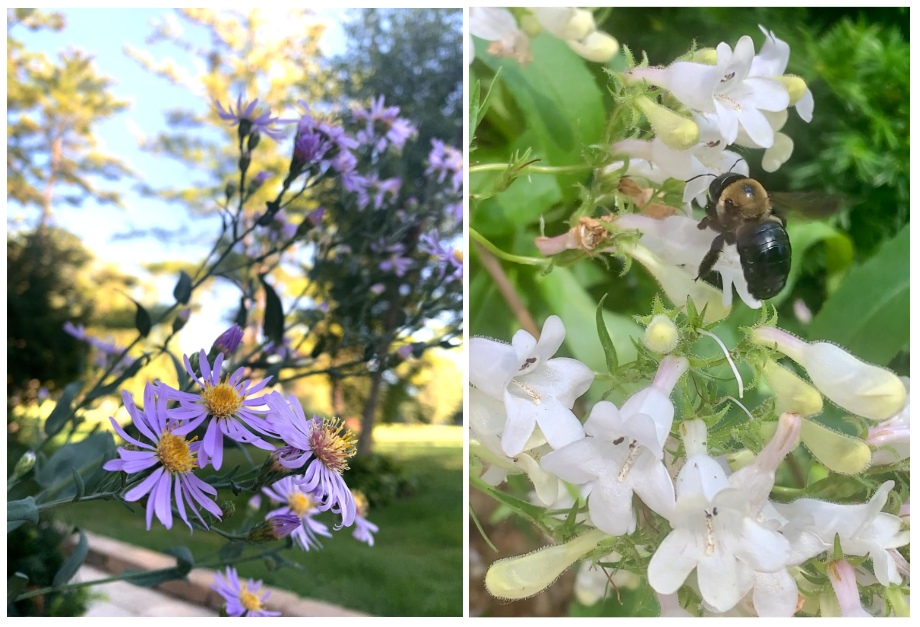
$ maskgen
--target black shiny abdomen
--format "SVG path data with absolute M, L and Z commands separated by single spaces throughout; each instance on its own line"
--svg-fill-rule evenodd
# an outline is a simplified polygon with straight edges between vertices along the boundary
M 786 282 L 791 266 L 792 247 L 786 229 L 779 223 L 767 220 L 767 222 L 747 224 L 737 231 L 737 248 L 739 253 L 744 276 L 748 285 L 748 289 L 752 296 L 760 300 L 771 298 L 782 290 Z

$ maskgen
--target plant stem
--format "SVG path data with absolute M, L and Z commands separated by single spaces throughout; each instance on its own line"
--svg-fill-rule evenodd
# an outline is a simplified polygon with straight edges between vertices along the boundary
M 498 258 L 524 265 L 543 266 L 549 265 L 550 259 L 514 255 L 503 251 L 499 249 L 486 238 L 470 226 L 469 231 L 470 235 L 473 239 Z
M 583 163 L 566 166 L 548 166 L 528 165 L 521 168 L 521 173 L 554 174 L 562 174 L 566 173 L 588 171 L 594 169 L 590 164 Z M 509 169 L 509 164 L 505 163 L 493 163 L 489 164 L 481 164 L 468 167 L 470 175 L 478 172 L 497 171 L 503 171 Z

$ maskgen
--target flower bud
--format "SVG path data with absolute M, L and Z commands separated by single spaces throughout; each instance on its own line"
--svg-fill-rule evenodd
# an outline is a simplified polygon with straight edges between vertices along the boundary
M 803 366 L 815 386 L 821 393 L 843 409 L 866 418 L 879 421 L 888 419 L 902 410 L 906 404 L 907 398 L 905 387 L 896 375 L 880 367 L 868 364 L 856 358 L 838 346 L 825 342 L 808 343 L 780 329 L 772 327 L 758 327 L 753 330 L 751 337 L 755 343 L 775 348 Z
M 643 96 L 636 100 L 636 104 L 646 117 L 655 133 L 667 147 L 677 150 L 688 150 L 700 142 L 699 128 L 694 121 L 679 115 L 667 108 L 657 104 L 647 97 Z
M 25 475 L 35 466 L 36 456 L 33 451 L 26 451 L 17 462 L 14 471 L 14 478 L 19 478 Z
M 246 541 L 257 544 L 275 541 L 288 536 L 292 532 L 302 525 L 299 517 L 293 514 L 281 514 L 272 516 L 250 530 L 246 537 Z
M 789 95 L 789 106 L 795 105 L 804 95 L 808 88 L 806 82 L 800 77 L 792 75 L 785 75 L 783 76 L 774 76 L 770 78 L 783 84 L 786 88 Z
M 820 393 L 813 387 L 784 367 L 771 360 L 767 360 L 762 371 L 764 377 L 776 396 L 776 410 L 780 413 L 790 412 L 799 414 L 806 417 L 818 414 L 823 410 L 823 401 Z
M 708 65 L 717 65 L 718 60 L 717 50 L 712 48 L 703 48 L 694 52 L 691 59 L 691 62 Z
M 619 51 L 619 45 L 617 40 L 607 33 L 599 31 L 594 31 L 582 40 L 570 40 L 566 42 L 572 50 L 587 60 L 592 62 L 605 63 L 611 59 Z
M 660 361 L 658 369 L 652 383 L 652 387 L 656 388 L 668 396 L 672 393 L 673 389 L 682 375 L 689 369 L 689 361 L 686 357 L 670 355 Z
M 231 181 L 226 184 L 224 191 L 225 191 L 225 195 L 228 201 L 233 197 L 236 192 L 236 184 Z
M 844 558 L 830 562 L 827 567 L 826 572 L 838 601 L 840 609 L 840 615 L 844 617 L 871 617 L 862 606 L 854 569 Z
M 252 151 L 258 146 L 260 139 L 260 134 L 258 130 L 254 130 L 250 135 L 248 140 L 247 147 L 248 151 Z
M 525 555 L 499 560 L 491 565 L 485 577 L 485 587 L 495 598 L 513 600 L 528 598 L 540 592 L 556 581 L 560 574 L 581 558 L 596 548 L 598 542 L 610 536 L 598 530 L 592 530 L 565 543 L 546 547 Z
M 182 329 L 185 325 L 189 319 L 191 310 L 189 308 L 185 308 L 179 312 L 173 322 L 172 327 L 172 332 L 175 333 Z
M 241 155 L 239 162 L 239 167 L 240 171 L 244 171 L 248 169 L 251 161 L 251 153 L 245 150 Z
M 531 11 L 543 28 L 558 38 L 566 40 L 581 40 L 597 29 L 591 11 L 568 7 L 555 7 L 553 8 L 532 8 Z
M 221 512 L 221 517 L 224 521 L 235 514 L 235 504 L 231 501 L 228 500 L 223 502 L 220 506 Z
M 225 358 L 229 358 L 237 349 L 243 337 L 243 332 L 237 324 L 234 324 L 229 328 L 216 339 L 211 348 L 211 352 L 215 354 L 218 352 L 224 353 Z
M 653 317 L 646 329 L 644 336 L 644 342 L 647 347 L 654 352 L 662 354 L 668 354 L 676 347 L 679 339 L 678 329 L 674 323 L 667 315 L 660 314 Z

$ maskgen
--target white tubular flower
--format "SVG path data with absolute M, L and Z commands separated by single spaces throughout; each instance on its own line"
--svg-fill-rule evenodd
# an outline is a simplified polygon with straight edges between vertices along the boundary
M 597 29 L 591 12 L 585 10 L 569 7 L 554 7 L 552 8 L 528 8 L 545 30 L 557 37 L 564 40 L 581 40 Z
M 789 105 L 789 93 L 782 83 L 768 78 L 749 75 L 754 57 L 753 39 L 744 35 L 733 50 L 727 43 L 720 43 L 717 49 L 717 64 L 713 66 L 689 62 L 675 62 L 667 68 L 636 68 L 623 74 L 628 79 L 643 79 L 666 90 L 695 113 L 716 114 L 722 139 L 728 144 L 734 143 L 740 125 L 758 146 L 766 148 L 772 146 L 774 139 L 772 129 L 762 111 L 781 111 Z
M 532 453 L 523 452 L 511 458 L 507 457 L 502 450 L 499 435 L 502 431 L 506 420 L 504 404 L 488 396 L 476 388 L 471 388 L 470 393 L 470 428 L 475 438 L 470 439 L 470 451 L 489 465 L 481 477 L 489 485 L 496 486 L 504 482 L 509 474 L 526 474 L 534 486 L 537 495 L 543 506 L 548 506 L 557 498 L 559 487 L 558 479 L 540 468 L 538 447 L 545 448 L 546 441 L 539 429 L 535 429 L 531 437 L 525 445 L 524 450 Z
M 731 485 L 722 467 L 717 461 L 705 454 L 705 444 L 701 440 L 701 433 L 705 433 L 705 424 L 695 419 L 682 424 L 688 458 L 677 478 L 677 503 L 670 519 L 672 530 L 653 555 L 648 571 L 649 583 L 657 593 L 672 594 L 682 586 L 691 572 L 695 569 L 703 601 L 720 613 L 727 611 L 736 605 L 753 584 L 752 572 L 775 572 L 784 568 L 790 553 L 789 542 L 779 533 L 758 523 L 753 517 L 766 483 L 760 475 L 771 475 L 778 463 L 776 458 L 785 448 L 790 432 L 786 430 L 760 462 L 755 461 L 757 468 L 736 480 L 736 484 L 750 481 L 752 485 Z M 795 420 L 791 419 L 790 430 L 794 430 Z
M 529 40 L 524 32 L 520 30 L 514 17 L 508 10 L 500 8 L 472 7 L 470 11 L 469 28 L 470 35 L 492 42 L 488 50 L 489 54 L 500 57 L 507 57 L 515 59 L 522 65 L 532 60 L 529 49 Z
M 585 533 L 566 543 L 542 548 L 529 554 L 496 561 L 490 567 L 485 578 L 485 587 L 495 598 L 513 600 L 528 598 L 549 587 L 566 570 L 577 561 L 596 548 L 598 543 L 608 535 L 596 529 Z
M 806 371 L 812 382 L 821 393 L 840 407 L 859 416 L 878 421 L 889 419 L 903 410 L 907 402 L 907 392 L 903 384 L 896 375 L 880 367 L 868 364 L 856 358 L 838 346 L 825 342 L 808 343 L 778 328 L 770 327 L 756 327 L 751 336 L 753 341 L 764 346 L 774 347 L 801 365 Z
M 862 607 L 854 569 L 846 560 L 836 560 L 828 564 L 826 571 L 840 607 L 840 616 L 845 617 L 872 617 L 869 613 Z
M 870 428 L 866 443 L 878 449 L 873 453 L 871 465 L 875 466 L 892 464 L 910 457 L 910 379 L 906 377 L 899 377 L 904 385 L 907 399 L 904 409 L 893 417 L 885 421 L 876 427 Z
M 510 345 L 483 338 L 473 338 L 470 342 L 470 382 L 487 395 L 504 402 L 507 417 L 501 434 L 501 446 L 504 453 L 512 458 L 520 453 L 538 425 L 549 443 L 555 450 L 585 436 L 583 427 L 571 410 L 576 399 L 587 391 L 594 379 L 593 371 L 579 361 L 567 358 L 550 359 L 564 342 L 565 330 L 560 317 L 550 316 L 545 322 L 539 342 L 524 330 L 517 331 Z
M 771 360 L 767 360 L 763 366 L 762 373 L 767 383 L 774 392 L 776 400 L 776 411 L 781 412 L 792 412 L 807 417 L 819 414 L 823 409 L 823 401 L 819 392 L 788 369 Z
M 910 543 L 909 530 L 901 530 L 901 518 L 881 512 L 895 481 L 888 481 L 881 485 L 876 493 L 866 504 L 843 505 L 812 499 L 800 499 L 788 504 L 773 503 L 778 513 L 789 521 L 782 529 L 792 546 L 793 554 L 799 563 L 834 548 L 835 536 L 839 536 L 841 549 L 845 555 L 862 556 L 869 555 L 872 560 L 875 575 L 883 585 L 900 584 L 902 580 L 898 567 L 898 558 L 890 553 L 896 553 L 896 549 Z
M 637 589 L 641 581 L 638 575 L 629 571 L 618 569 L 608 575 L 601 565 L 592 566 L 592 562 L 586 560 L 581 563 L 574 584 L 574 591 L 576 599 L 583 605 L 590 606 L 605 598 L 609 592 L 611 580 L 617 589 L 623 588 L 633 590 Z M 617 563 L 622 557 L 619 553 L 613 552 L 598 561 L 606 563 Z
M 763 113 L 774 132 L 774 144 L 764 151 L 762 162 L 763 169 L 768 172 L 774 172 L 791 157 L 794 147 L 794 143 L 788 135 L 779 132 L 784 126 L 788 118 L 787 110 L 776 112 L 763 111 Z M 750 138 L 744 130 L 740 129 L 735 144 L 750 148 L 760 148 L 757 144 Z
M 619 50 L 619 45 L 617 40 L 607 33 L 600 31 L 594 31 L 583 39 L 579 40 L 569 40 L 566 42 L 571 49 L 582 57 L 589 61 L 600 63 L 604 63 L 610 60 Z
M 656 135 L 667 147 L 677 151 L 685 151 L 697 145 L 700 140 L 700 130 L 694 121 L 678 114 L 664 106 L 657 104 L 649 98 L 643 96 L 636 100 L 637 107 L 642 111 Z
M 673 216 L 659 220 L 636 214 L 626 214 L 616 220 L 617 227 L 624 230 L 637 230 L 644 233 L 638 244 L 645 247 L 664 263 L 679 267 L 694 280 L 701 261 L 710 248 L 715 235 L 712 231 L 698 229 L 698 221 L 682 216 Z M 752 308 L 760 308 L 761 302 L 750 295 L 736 246 L 726 246 L 713 268 L 722 277 L 721 305 L 726 311 L 730 309 L 733 297 L 733 286 L 745 304 Z M 697 310 L 702 309 L 703 303 L 693 296 Z M 701 280 L 695 283 L 715 289 Z M 686 304 L 686 295 L 683 302 L 671 300 L 678 304 Z
M 668 518 L 674 505 L 674 487 L 663 461 L 663 447 L 673 422 L 674 409 L 669 396 L 678 379 L 690 366 L 685 357 L 670 356 L 663 359 L 653 384 L 629 398 L 620 411 L 611 402 L 601 401 L 595 405 L 585 425 L 587 437 L 546 455 L 542 459 L 543 468 L 564 480 L 576 484 L 592 484 L 588 504 L 591 521 L 597 528 L 616 536 L 632 533 L 636 527 L 636 518 L 632 503 L 635 492 L 650 509 Z
M 798 77 L 784 75 L 790 55 L 790 48 L 787 43 L 777 38 L 774 33 L 760 26 L 761 30 L 767 38 L 759 53 L 753 59 L 749 76 L 755 76 L 770 77 L 783 83 L 790 95 L 790 105 L 794 105 L 800 117 L 806 122 L 810 122 L 813 114 L 814 100 L 804 81 Z

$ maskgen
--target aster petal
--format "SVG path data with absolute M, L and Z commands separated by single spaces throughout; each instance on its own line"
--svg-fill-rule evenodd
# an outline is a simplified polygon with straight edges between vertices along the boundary
M 153 450 L 152 446 L 143 443 L 129 436 L 117 421 L 113 417 L 109 417 L 111 425 L 112 423 L 113 428 L 120 437 L 131 444 L 146 449 Z
M 155 489 L 151 493 L 150 499 L 155 500 L 155 512 L 158 519 L 167 529 L 171 529 L 172 525 L 172 514 L 170 504 L 170 499 L 172 491 L 172 476 L 168 473 L 163 473 Z
M 203 449 L 206 449 L 211 459 L 211 464 L 214 469 L 219 470 L 222 464 L 223 444 L 223 437 L 219 425 L 220 419 L 212 419 L 205 435 Z
M 204 349 L 201 349 L 199 356 L 199 365 L 202 375 L 203 381 L 209 383 L 214 384 L 214 381 L 212 379 L 212 374 L 210 366 L 207 359 L 207 355 Z
M 130 490 L 125 495 L 125 500 L 129 502 L 133 502 L 138 500 L 151 491 L 165 471 L 164 467 L 160 467 L 153 471 L 153 473 L 145 479 L 141 483 Z
M 181 482 L 181 474 L 177 474 L 175 477 L 174 489 L 176 505 L 181 518 L 192 531 L 192 526 L 188 520 L 185 507 Z
M 191 366 L 190 361 L 187 355 L 183 355 L 184 363 L 186 371 L 189 375 L 199 386 L 204 387 L 203 383 L 198 377 L 195 373 Z M 179 394 L 186 394 L 183 392 L 179 392 Z

